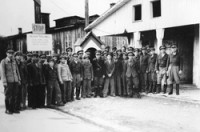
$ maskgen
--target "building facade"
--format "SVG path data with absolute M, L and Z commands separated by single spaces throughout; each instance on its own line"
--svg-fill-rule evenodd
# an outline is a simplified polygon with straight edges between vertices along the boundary
M 85 28 L 85 30 L 93 32 L 96 36 L 104 37 L 102 36 L 127 36 L 128 41 L 129 45 L 138 48 L 148 45 L 152 47 L 155 47 L 158 52 L 161 45 L 169 47 L 173 44 L 177 45 L 182 56 L 184 60 L 184 74 L 181 76 L 183 83 L 196 84 L 200 89 L 200 69 L 198 68 L 200 65 L 200 59 L 199 33 L 200 15 L 197 14 L 200 8 L 200 0 L 121 0 L 121 1 L 108 10 L 92 23 Z

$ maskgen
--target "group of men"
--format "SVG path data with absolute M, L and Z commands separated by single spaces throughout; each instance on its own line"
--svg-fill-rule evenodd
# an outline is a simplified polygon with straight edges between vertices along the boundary
M 165 94 L 167 91 L 167 84 L 169 87 L 169 95 L 173 94 L 173 83 L 176 82 L 176 94 L 179 95 L 180 74 L 182 73 L 182 60 L 176 45 L 171 45 L 172 53 L 168 55 L 165 46 L 161 46 L 159 55 L 156 54 L 154 48 L 148 48 L 144 47 L 140 49 L 131 47 L 127 48 L 124 45 L 121 50 L 114 47 L 111 52 L 109 46 L 106 47 L 104 51 L 95 51 L 95 58 L 91 58 L 91 54 L 88 50 L 84 53 L 82 49 L 76 53 L 72 53 L 72 48 L 67 48 L 66 53 L 59 55 L 54 53 L 51 57 L 44 54 L 39 55 L 35 53 L 22 54 L 21 52 L 15 52 L 10 49 L 6 51 L 7 57 L 1 61 L 1 78 L 4 86 L 5 98 L 5 105 L 7 114 L 19 113 L 28 107 L 33 109 L 46 107 L 51 108 L 57 106 L 64 106 L 66 103 L 83 98 L 88 98 L 100 96 L 101 97 L 113 96 L 130 97 L 136 96 L 141 99 L 140 92 L 153 93 L 157 94 L 161 92 Z M 26 105 L 26 100 L 28 100 L 28 105 Z M 161 85 L 163 81 L 163 85 Z

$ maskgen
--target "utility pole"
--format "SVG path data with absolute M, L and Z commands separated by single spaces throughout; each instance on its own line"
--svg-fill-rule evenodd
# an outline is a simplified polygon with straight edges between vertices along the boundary
M 88 0 L 85 0 L 85 26 L 86 28 L 89 24 L 89 4 Z

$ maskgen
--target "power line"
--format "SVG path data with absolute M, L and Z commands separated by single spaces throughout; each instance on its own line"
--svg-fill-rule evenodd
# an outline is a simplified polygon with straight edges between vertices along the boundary
M 51 3 L 61 10 L 69 15 L 69 13 L 57 4 L 51 0 L 49 0 Z

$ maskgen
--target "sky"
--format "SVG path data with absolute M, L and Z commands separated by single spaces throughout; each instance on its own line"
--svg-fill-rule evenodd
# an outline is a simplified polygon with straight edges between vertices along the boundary
M 34 22 L 34 4 L 33 0 L 0 0 L 0 30 L 0 36 L 7 36 L 15 34 L 19 33 L 18 32 L 18 28 L 21 27 L 23 30 L 23 32 L 31 31 L 32 25 Z M 76 15 L 84 17 L 84 11 L 85 5 L 84 7 L 85 0 L 41 0 L 42 5 L 41 10 L 46 13 L 50 13 L 50 25 L 54 27 L 55 24 L 53 20 L 64 17 Z M 98 14 L 100 15 L 110 8 L 110 3 L 115 3 L 119 1 L 120 0 L 89 0 L 89 14 L 91 15 Z

